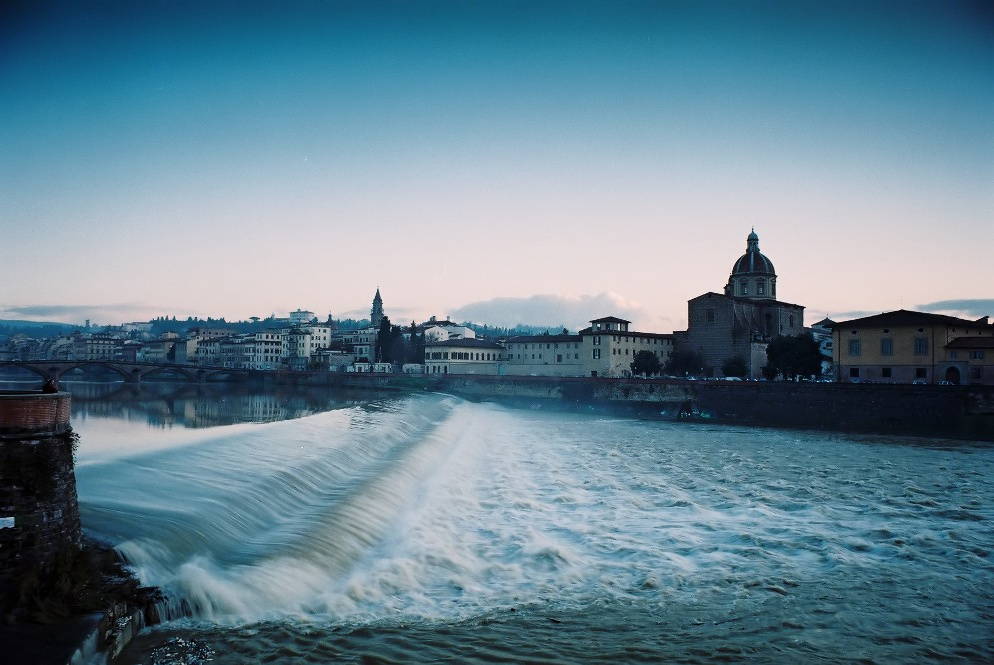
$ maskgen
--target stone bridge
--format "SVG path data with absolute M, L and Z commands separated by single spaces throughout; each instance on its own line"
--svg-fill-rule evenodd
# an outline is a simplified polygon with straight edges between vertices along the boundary
M 118 374 L 125 383 L 140 383 L 143 379 L 158 376 L 173 379 L 178 378 L 191 382 L 224 381 L 243 381 L 263 374 L 258 370 L 235 369 L 216 367 L 206 367 L 160 363 L 148 363 L 92 360 L 70 361 L 55 360 L 51 361 L 0 361 L 0 378 L 11 368 L 19 368 L 33 372 L 43 381 L 50 379 L 58 381 L 68 373 L 80 369 L 84 375 L 95 369 L 101 368 Z

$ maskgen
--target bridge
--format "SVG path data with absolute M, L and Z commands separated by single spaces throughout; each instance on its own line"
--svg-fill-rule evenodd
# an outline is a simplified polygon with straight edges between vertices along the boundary
M 184 380 L 190 382 L 227 381 L 243 381 L 253 378 L 260 378 L 265 373 L 260 370 L 235 369 L 219 367 L 207 367 L 161 363 L 147 363 L 116 361 L 90 360 L 68 361 L 60 360 L 14 361 L 0 361 L 0 379 L 14 367 L 36 373 L 42 381 L 53 379 L 57 382 L 70 373 L 85 375 L 99 369 L 108 370 L 119 375 L 125 383 L 140 383 L 143 379 L 156 377 Z

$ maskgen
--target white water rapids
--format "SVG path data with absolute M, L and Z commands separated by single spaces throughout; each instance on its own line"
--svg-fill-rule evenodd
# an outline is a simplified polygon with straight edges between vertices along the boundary
M 345 661 L 367 652 L 386 662 L 400 653 L 425 662 L 461 654 L 456 660 L 574 662 L 716 659 L 913 661 L 954 658 L 978 661 L 994 658 L 994 448 L 977 444 L 694 425 L 509 408 L 434 394 L 377 401 L 283 422 L 180 431 L 121 428 L 121 422 L 90 418 L 76 425 L 82 439 L 77 474 L 84 528 L 121 550 L 142 580 L 192 609 L 194 616 L 152 631 L 126 662 L 147 662 L 156 643 L 176 634 L 214 644 L 216 662 L 245 662 L 273 649 L 287 651 L 278 663 Z

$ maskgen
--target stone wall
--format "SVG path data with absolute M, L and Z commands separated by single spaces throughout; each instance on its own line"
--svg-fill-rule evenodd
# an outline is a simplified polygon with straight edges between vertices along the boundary
M 633 379 L 544 377 L 370 374 L 325 372 L 286 374 L 279 378 L 295 385 L 320 385 L 351 389 L 447 392 L 474 399 L 525 400 L 546 400 L 570 405 L 583 404 L 618 405 L 664 417 L 699 417 L 722 423 L 839 431 L 913 435 L 994 441 L 994 386 L 950 386 L 882 384 L 806 383 L 753 381 Z
M 74 436 L 69 425 L 69 395 L 64 393 L 0 393 L 0 611 L 16 603 L 22 582 L 29 577 L 43 579 L 52 575 L 59 556 L 79 550 L 81 546 L 81 531 L 76 489 L 73 458 Z

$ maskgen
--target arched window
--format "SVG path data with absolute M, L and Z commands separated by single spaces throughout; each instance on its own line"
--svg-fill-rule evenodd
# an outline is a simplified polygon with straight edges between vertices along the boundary
M 757 280 L 757 295 L 765 295 L 765 280 L 761 278 Z
M 745 278 L 740 281 L 740 295 L 748 295 L 748 282 Z

